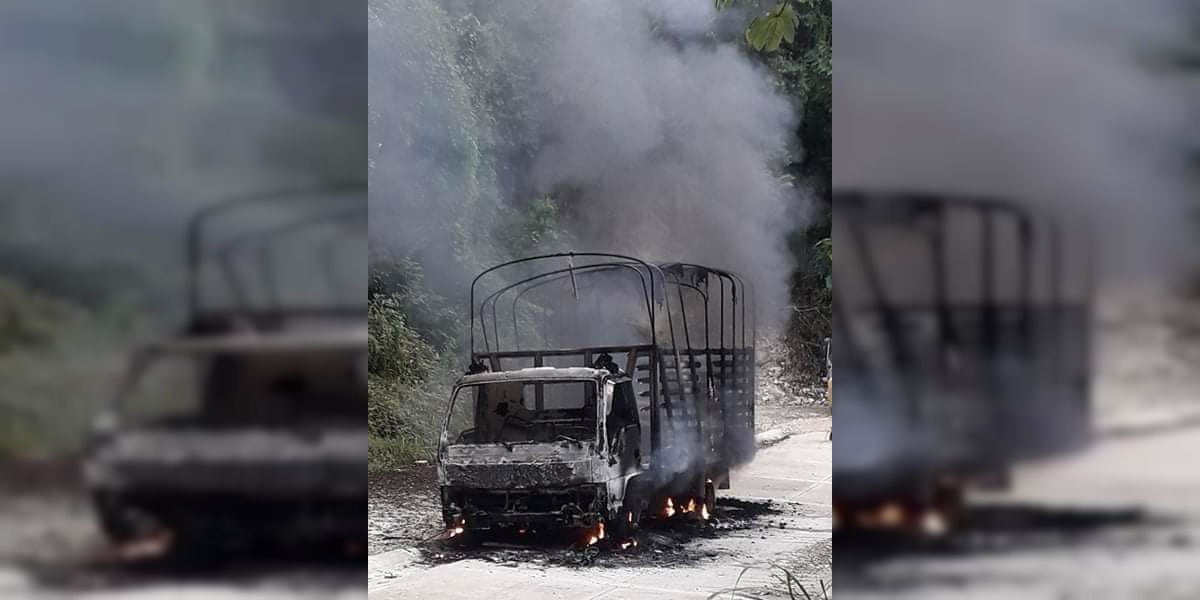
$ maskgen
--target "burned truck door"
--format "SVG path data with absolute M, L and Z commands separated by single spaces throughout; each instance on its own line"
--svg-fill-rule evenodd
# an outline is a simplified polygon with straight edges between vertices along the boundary
M 632 381 L 626 378 L 615 381 L 608 381 L 605 395 L 608 402 L 608 415 L 605 422 L 609 446 L 610 463 L 618 466 L 620 475 L 627 475 L 640 470 L 642 466 L 641 439 L 641 431 L 636 403 L 634 399 Z

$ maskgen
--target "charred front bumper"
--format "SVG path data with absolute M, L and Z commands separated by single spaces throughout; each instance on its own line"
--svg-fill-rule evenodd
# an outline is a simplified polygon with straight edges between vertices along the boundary
M 526 528 L 547 527 L 593 527 L 605 517 L 608 502 L 606 485 L 601 484 L 586 484 L 557 488 L 523 489 L 493 489 L 446 486 L 441 487 L 443 518 L 447 526 L 475 530 L 510 527 Z
M 85 478 L 102 526 L 117 536 L 162 527 L 185 537 L 227 539 L 248 536 L 363 538 L 362 520 L 368 489 L 362 470 L 366 437 L 364 433 L 332 431 L 312 440 L 302 440 L 286 432 L 147 432 L 129 432 L 96 447 L 84 464 Z

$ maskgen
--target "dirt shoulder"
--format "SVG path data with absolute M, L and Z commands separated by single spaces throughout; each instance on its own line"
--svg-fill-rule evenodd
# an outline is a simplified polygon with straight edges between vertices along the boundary
M 393 471 L 369 473 L 368 518 L 368 554 L 374 554 L 398 548 L 414 546 L 441 531 L 440 505 L 437 495 L 437 479 L 434 465 L 407 465 Z

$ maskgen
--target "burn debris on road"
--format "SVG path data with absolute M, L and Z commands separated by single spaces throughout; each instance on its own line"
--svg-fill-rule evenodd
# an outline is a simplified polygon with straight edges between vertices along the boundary
M 370 473 L 368 491 L 368 553 L 372 554 L 402 547 L 410 547 L 427 539 L 442 527 L 442 523 L 437 494 L 436 471 L 432 464 L 406 466 L 393 471 Z
M 275 581 L 292 588 L 292 581 L 302 581 L 305 589 L 342 591 L 363 584 L 363 547 L 351 548 L 339 544 L 266 547 L 223 548 L 220 552 L 179 552 L 170 550 L 170 540 L 151 535 L 117 545 L 106 542 L 98 532 L 81 488 L 67 477 L 54 476 L 55 480 L 23 490 L 0 489 L 0 550 L 0 571 L 10 567 L 25 573 L 38 588 L 68 595 L 91 591 L 131 589 L 149 585 L 224 584 L 249 587 Z M 0 473 L 12 473 L 12 467 L 0 466 Z
M 1167 519 L 1150 515 L 1136 508 L 1092 509 L 1077 509 L 1015 504 L 977 505 L 967 509 L 957 528 L 940 537 L 922 537 L 899 531 L 877 530 L 852 530 L 835 534 L 835 544 L 839 553 L 839 565 L 856 569 L 877 561 L 899 556 L 928 554 L 958 556 L 967 556 L 985 553 L 1001 553 L 1036 549 L 1067 548 L 1094 543 L 1125 533 L 1135 537 L 1169 527 L 1173 524 Z
M 216 553 L 205 555 L 166 553 L 149 556 L 126 557 L 116 556 L 102 548 L 93 548 L 87 553 L 54 561 L 31 561 L 18 564 L 41 588 L 75 593 L 143 587 L 149 585 L 217 584 L 259 586 L 268 581 L 301 581 L 310 589 L 343 589 L 361 582 L 363 575 L 363 560 L 361 552 L 351 552 L 336 548 L 264 551 L 260 547 L 251 551 Z
M 547 532 L 543 531 L 507 530 L 450 537 L 440 536 L 419 545 L 422 560 L 432 565 L 468 559 L 484 560 L 501 565 L 533 564 L 546 567 L 557 566 L 580 567 L 678 566 L 718 557 L 714 551 L 698 551 L 691 542 L 701 538 L 716 538 L 737 531 L 778 527 L 779 520 L 770 518 L 783 512 L 770 501 L 761 502 L 719 497 L 714 515 L 706 522 L 696 514 L 644 519 L 636 536 L 630 540 L 620 540 L 609 537 L 592 544 L 582 541 L 579 531 L 564 530 Z

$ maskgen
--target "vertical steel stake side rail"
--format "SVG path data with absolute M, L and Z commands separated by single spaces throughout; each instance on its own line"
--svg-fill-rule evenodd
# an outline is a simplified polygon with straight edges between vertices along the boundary
M 244 309 L 249 309 L 249 300 L 242 287 L 238 282 L 239 278 L 232 260 L 233 254 L 243 246 L 254 245 L 257 253 L 260 274 L 267 283 L 264 287 L 268 302 L 271 306 L 280 307 L 278 292 L 274 286 L 275 282 L 267 260 L 272 242 L 288 234 L 334 222 L 345 221 L 357 217 L 366 217 L 368 207 L 364 204 L 359 206 L 343 207 L 311 215 L 305 215 L 307 218 L 289 222 L 267 230 L 249 232 L 228 240 L 213 252 L 232 287 L 238 305 Z M 335 276 L 331 264 L 327 264 L 327 274 L 332 289 L 336 289 Z

